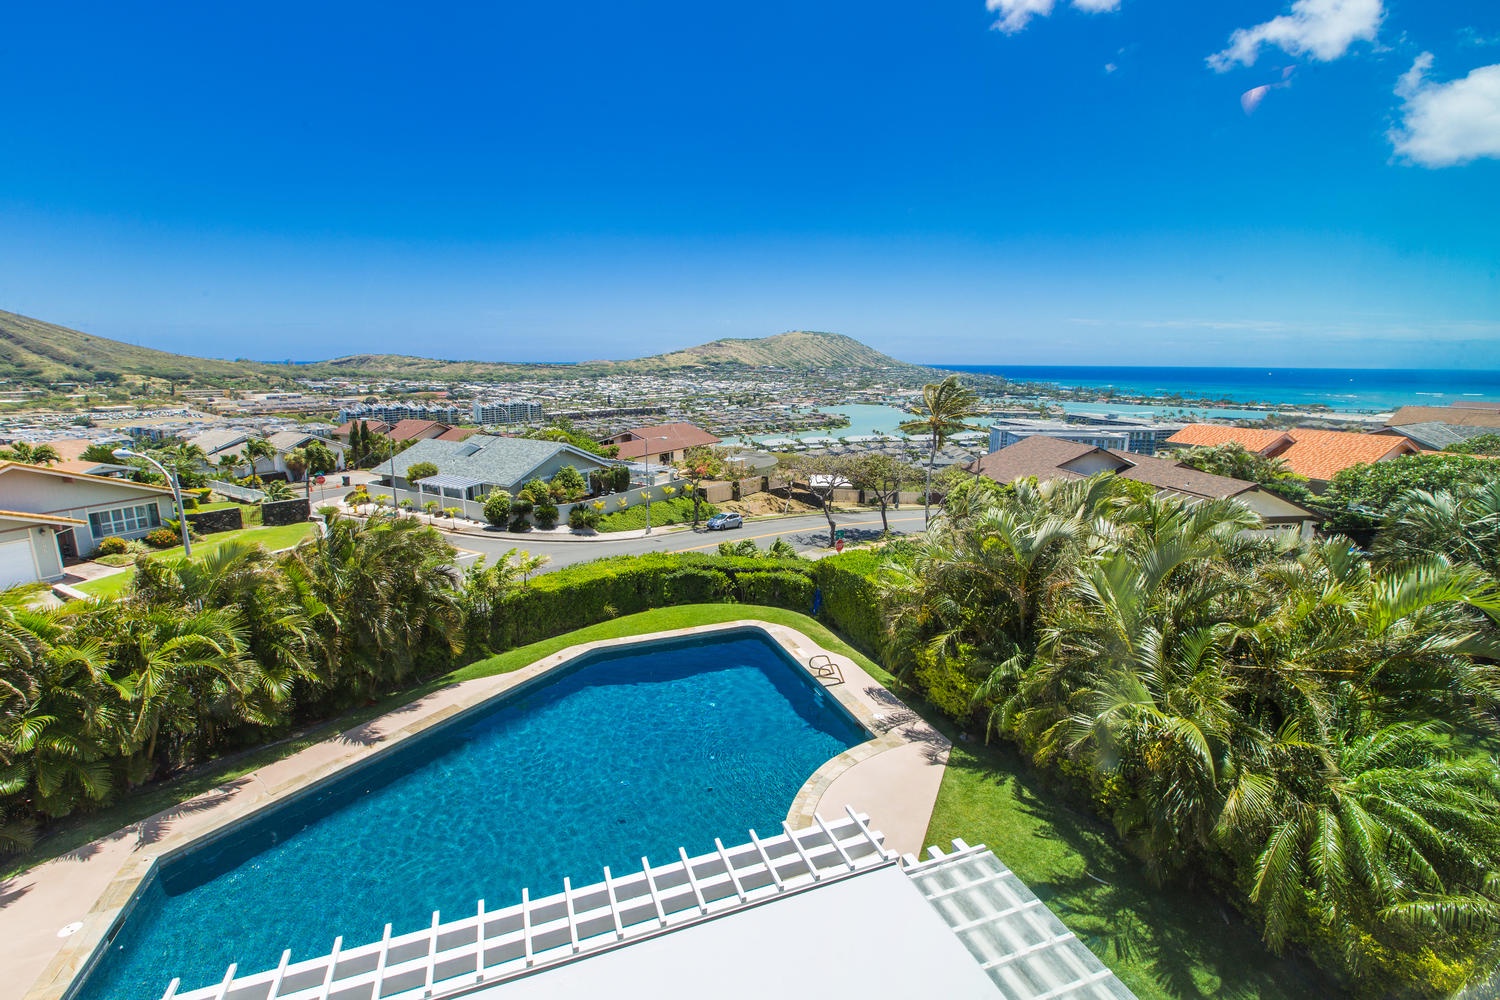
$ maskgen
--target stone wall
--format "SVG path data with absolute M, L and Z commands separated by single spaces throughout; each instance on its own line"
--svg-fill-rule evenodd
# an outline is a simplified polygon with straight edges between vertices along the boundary
M 764 490 L 765 477 L 750 477 L 738 480 L 735 484 L 736 490 L 735 499 L 742 499 Z
M 261 506 L 263 526 L 273 526 L 295 524 L 305 522 L 310 518 L 310 503 L 306 498 L 264 503 Z
M 244 525 L 241 507 L 234 507 L 205 511 L 188 511 L 186 517 L 193 531 L 200 534 L 210 534 L 242 529 Z
M 708 503 L 721 503 L 733 499 L 733 484 L 729 482 L 711 481 L 700 482 L 699 492 Z

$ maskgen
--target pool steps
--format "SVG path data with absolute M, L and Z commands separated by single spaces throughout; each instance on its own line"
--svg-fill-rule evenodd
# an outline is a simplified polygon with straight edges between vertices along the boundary
M 846 807 L 846 816 L 830 821 L 816 815 L 812 826 L 794 831 L 783 821 L 781 834 L 762 839 L 752 828 L 749 843 L 727 848 L 716 838 L 714 852 L 691 858 L 679 847 L 677 860 L 655 867 L 644 857 L 639 871 L 617 876 L 605 866 L 601 882 L 577 889 L 565 878 L 562 893 L 534 900 L 523 888 L 520 904 L 491 912 L 480 899 L 475 914 L 445 923 L 435 911 L 429 928 L 395 936 L 388 924 L 380 941 L 348 949 L 338 937 L 327 955 L 293 963 L 288 950 L 275 969 L 244 975 L 232 964 L 219 984 L 182 992 L 175 978 L 161 1000 L 424 1000 L 455 995 L 745 908 L 820 884 L 898 863 L 897 855 L 884 847 L 884 835 L 869 828 L 869 816 Z

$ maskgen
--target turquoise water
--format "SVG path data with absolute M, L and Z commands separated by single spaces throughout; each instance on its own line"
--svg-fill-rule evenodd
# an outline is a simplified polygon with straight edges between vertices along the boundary
M 1279 404 L 1294 407 L 1322 404 L 1341 411 L 1384 411 L 1404 405 L 1445 406 L 1453 402 L 1500 401 L 1500 371 L 1477 369 L 1457 371 L 1418 369 L 1411 370 L 1140 366 L 1017 366 L 943 365 L 952 369 L 1000 376 L 1020 382 L 1046 382 L 1068 387 L 1109 389 L 1131 394 L 1162 396 L 1176 394 L 1245 403 Z
M 581 885 L 598 882 L 605 864 L 618 872 L 675 858 L 680 845 L 691 855 L 713 850 L 713 837 L 742 838 L 747 828 L 776 833 L 802 783 L 823 763 L 869 735 L 759 631 L 737 631 L 712 637 L 633 645 L 624 651 L 589 654 L 546 680 L 395 748 L 374 762 L 162 866 L 78 995 L 81 1000 L 157 1000 L 175 975 L 185 990 L 218 983 L 231 961 L 244 973 L 274 967 L 287 947 L 294 962 L 328 952 L 338 934 L 351 946 L 380 938 L 385 922 L 398 934 L 428 926 L 434 909 L 453 919 L 472 914 L 481 897 L 492 910 L 517 903 L 523 886 L 539 896 L 559 892 L 564 875 Z

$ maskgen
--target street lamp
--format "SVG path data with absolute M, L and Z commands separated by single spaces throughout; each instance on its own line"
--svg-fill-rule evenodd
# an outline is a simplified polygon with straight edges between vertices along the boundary
M 649 535 L 652 531 L 651 520 L 651 495 L 654 488 L 650 470 L 650 449 L 652 440 L 667 440 L 669 436 L 662 435 L 658 436 L 645 438 L 645 466 L 647 485 L 645 494 L 646 502 L 646 523 L 645 534 Z
M 149 455 L 122 448 L 113 450 L 112 454 L 117 457 L 137 458 L 146 461 L 160 471 L 171 487 L 178 516 L 180 532 L 186 557 L 191 557 L 191 549 L 189 531 L 177 478 L 174 474 L 168 471 L 164 465 Z

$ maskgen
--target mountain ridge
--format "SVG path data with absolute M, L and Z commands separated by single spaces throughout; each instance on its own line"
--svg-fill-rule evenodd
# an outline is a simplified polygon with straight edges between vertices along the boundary
M 416 380 L 497 380 L 698 370 L 725 371 L 774 368 L 804 371 L 834 368 L 850 371 L 926 368 L 894 359 L 843 334 L 796 330 L 761 338 L 727 338 L 643 358 L 553 364 L 447 360 L 396 354 L 357 354 L 297 364 L 203 358 L 132 345 L 0 309 L 0 376 L 19 382 L 45 384 L 60 382 L 115 382 L 126 376 L 211 384 L 234 384 L 336 376 L 390 377 Z

